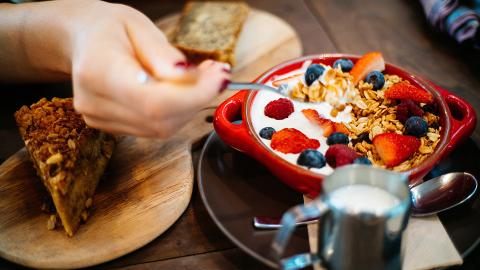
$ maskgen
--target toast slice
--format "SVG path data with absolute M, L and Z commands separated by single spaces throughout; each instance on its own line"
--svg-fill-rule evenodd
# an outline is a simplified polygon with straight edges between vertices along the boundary
M 234 54 L 235 47 L 240 33 L 249 11 L 248 5 L 243 2 L 217 1 L 191 1 L 186 4 L 183 10 L 182 15 L 173 38 L 172 43 L 185 54 L 190 62 L 197 64 L 207 59 L 224 62 L 234 66 L 236 61 Z
M 15 118 L 26 147 L 34 166 L 44 185 L 51 196 L 55 209 L 68 236 L 73 236 L 79 226 L 81 219 L 85 220 L 88 215 L 87 210 L 91 205 L 94 192 L 112 154 L 115 142 L 113 136 L 87 126 L 82 117 L 74 111 L 72 98 L 64 99 L 54 98 L 50 101 L 44 98 L 29 107 L 24 106 L 15 113 Z

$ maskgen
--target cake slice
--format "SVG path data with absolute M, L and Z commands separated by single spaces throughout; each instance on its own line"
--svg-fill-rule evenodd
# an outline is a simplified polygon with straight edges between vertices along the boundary
M 190 62 L 198 64 L 204 60 L 209 59 L 227 63 L 234 67 L 235 61 L 234 50 L 240 33 L 249 11 L 248 4 L 241 2 L 219 1 L 191 1 L 186 4 L 183 10 L 181 18 L 172 41 L 173 44 L 185 54 Z
M 72 98 L 63 99 L 54 98 L 50 101 L 44 98 L 29 107 L 24 106 L 15 113 L 15 118 L 26 147 L 34 166 L 44 185 L 51 196 L 54 206 L 64 228 L 68 236 L 73 236 L 79 226 L 81 219 L 85 220 L 88 215 L 87 210 L 91 205 L 94 192 L 112 154 L 115 142 L 113 136 L 98 130 L 88 127 L 81 116 L 74 111 Z

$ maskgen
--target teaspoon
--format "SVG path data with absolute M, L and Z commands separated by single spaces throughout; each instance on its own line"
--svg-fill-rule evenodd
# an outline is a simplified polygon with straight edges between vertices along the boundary
M 471 198 L 475 193 L 478 187 L 477 179 L 472 175 L 465 172 L 448 173 L 424 182 L 410 189 L 412 202 L 411 207 L 411 216 L 416 217 L 429 216 L 450 209 L 463 203 Z M 276 217 L 256 216 L 253 220 L 254 227 L 258 229 L 278 229 L 281 225 L 281 217 Z M 318 219 L 313 219 L 297 223 L 297 225 L 303 225 L 316 223 Z

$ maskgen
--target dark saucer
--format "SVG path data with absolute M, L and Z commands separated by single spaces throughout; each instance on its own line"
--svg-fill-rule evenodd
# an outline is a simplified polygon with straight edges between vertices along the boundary
M 270 244 L 276 232 L 255 230 L 252 225 L 252 216 L 279 216 L 290 207 L 303 202 L 302 196 L 280 182 L 260 164 L 254 160 L 223 143 L 214 131 L 208 138 L 203 148 L 198 167 L 198 185 L 201 196 L 211 217 L 224 234 L 234 243 L 251 256 L 272 267 L 276 267 L 275 259 L 270 253 Z M 480 199 L 477 193 L 469 202 L 464 205 L 440 214 L 439 216 L 450 237 L 463 257 L 467 256 L 480 242 Z M 480 168 L 477 160 L 470 157 L 480 156 L 480 150 L 471 139 L 457 148 L 452 154 L 441 162 L 427 177 L 433 177 L 447 172 L 458 171 L 467 171 L 479 178 Z M 299 227 L 291 239 L 286 255 L 291 255 L 308 251 L 308 239 L 306 227 Z

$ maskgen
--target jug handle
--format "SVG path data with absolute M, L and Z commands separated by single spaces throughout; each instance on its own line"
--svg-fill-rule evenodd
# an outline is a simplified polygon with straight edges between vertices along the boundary
M 273 252 L 273 256 L 279 260 L 280 268 L 286 270 L 294 270 L 303 268 L 316 263 L 321 263 L 321 259 L 317 254 L 311 253 L 305 253 L 294 255 L 290 257 L 282 259 L 281 258 L 286 248 L 297 223 L 303 221 L 310 219 L 319 218 L 329 211 L 328 206 L 323 201 L 321 197 L 307 204 L 298 205 L 290 209 L 282 216 L 281 227 L 278 231 L 271 246 Z

